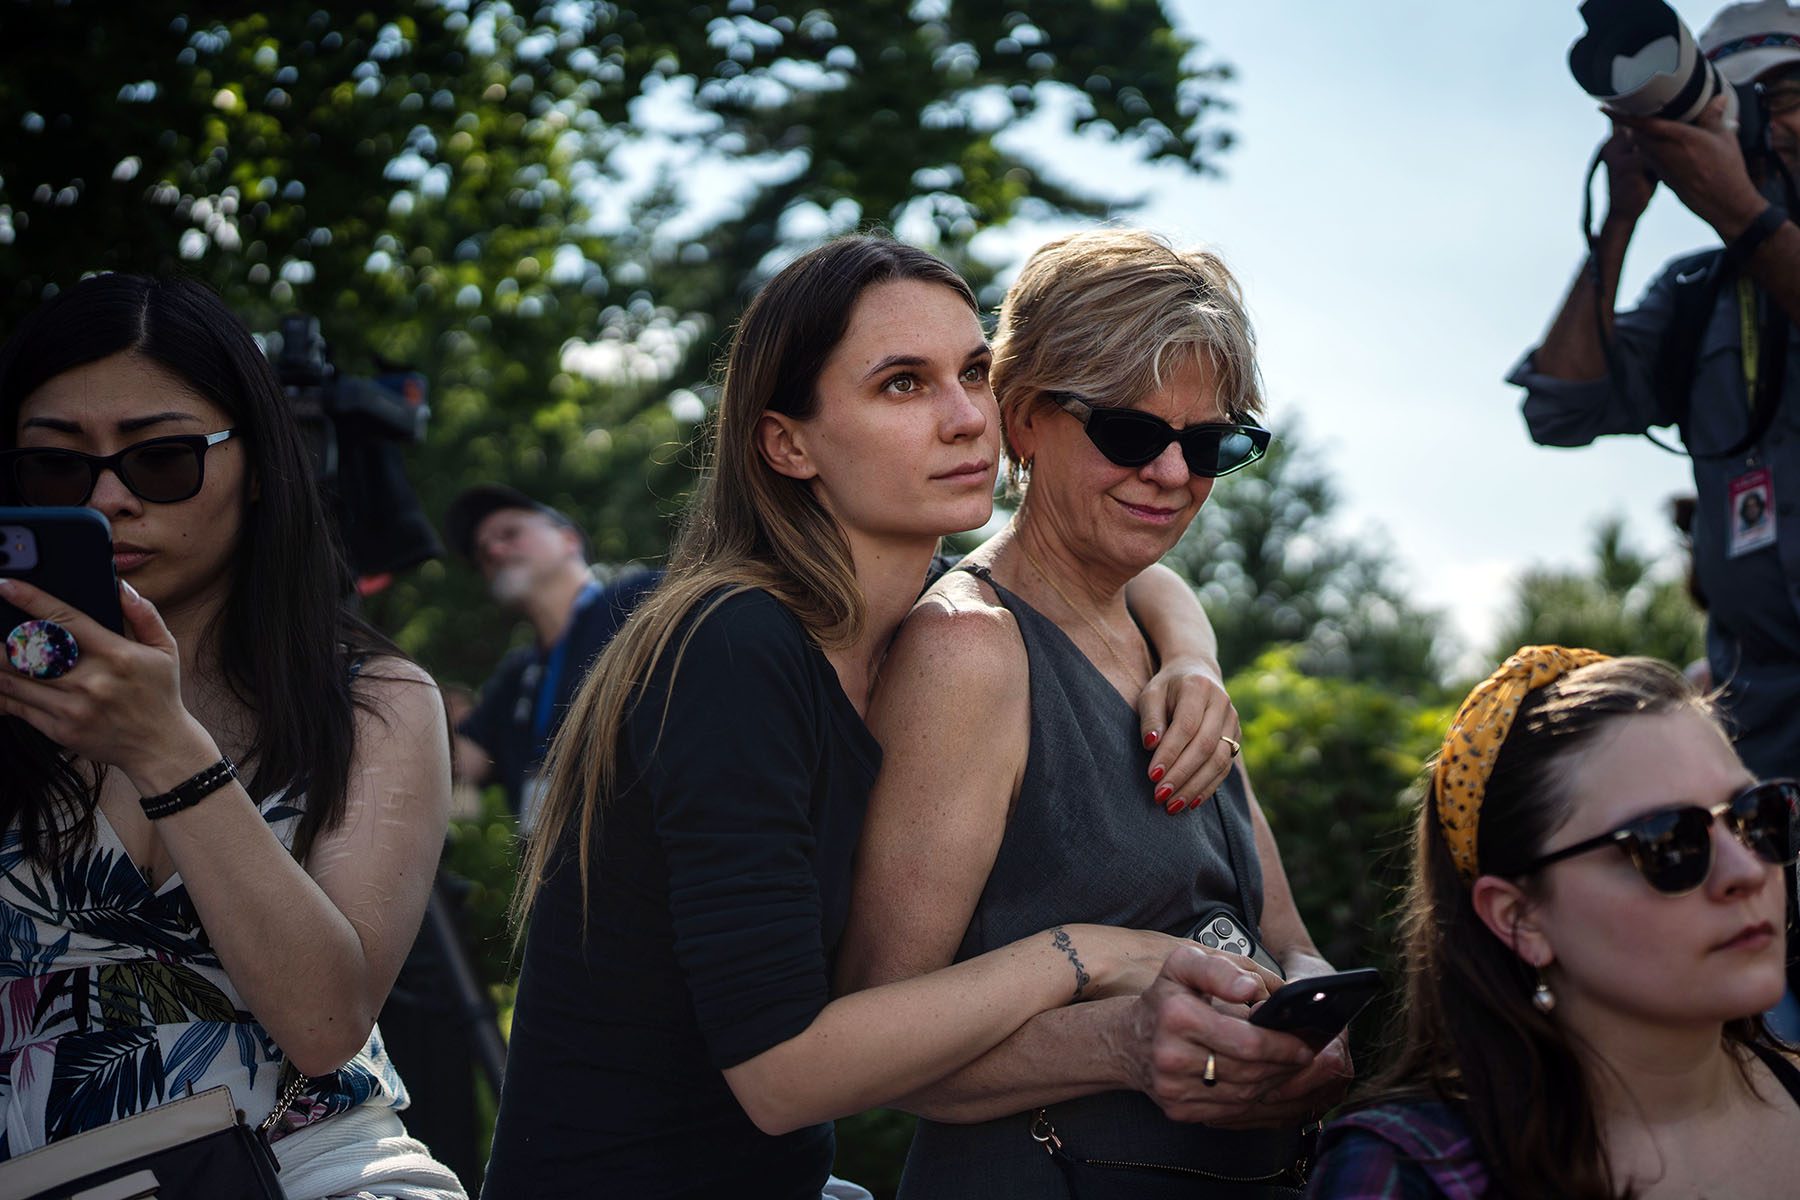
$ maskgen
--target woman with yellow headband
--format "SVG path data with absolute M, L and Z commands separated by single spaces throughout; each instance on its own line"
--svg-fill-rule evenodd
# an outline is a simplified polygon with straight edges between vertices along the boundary
M 1326 1133 L 1309 1196 L 1353 1200 L 1393 1197 L 1791 1197 L 1800 1184 L 1800 1070 L 1760 1017 L 1783 996 L 1786 940 L 1781 866 L 1794 860 L 1793 825 L 1800 789 L 1790 780 L 1758 781 L 1740 762 L 1710 703 L 1662 662 L 1542 646 L 1523 648 L 1470 694 L 1450 726 L 1420 812 L 1405 920 L 1406 1006 L 1397 1060 Z

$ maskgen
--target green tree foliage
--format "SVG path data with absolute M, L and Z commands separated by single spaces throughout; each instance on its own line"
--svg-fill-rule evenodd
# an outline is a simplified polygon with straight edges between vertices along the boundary
M 0 333 L 48 293 L 95 269 L 183 271 L 211 282 L 259 329 L 293 308 L 316 312 L 343 368 L 361 374 L 378 355 L 422 368 L 433 380 L 433 427 L 411 464 L 429 514 L 472 479 L 502 478 L 524 485 L 586 524 L 598 558 L 658 557 L 692 476 L 688 442 L 722 338 L 759 275 L 809 240 L 871 222 L 892 225 L 988 279 L 966 247 L 978 230 L 1019 216 L 1097 214 L 1103 201 L 1040 168 L 999 135 L 1025 119 L 1127 142 L 1145 156 L 1207 170 L 1229 139 L 1212 118 L 1226 70 L 1172 30 L 1157 0 L 1065 0 L 1030 8 L 994 0 L 872 0 L 835 9 L 748 0 L 681 5 L 407 2 L 348 9 L 293 4 L 217 18 L 179 4 L 8 1 L 0 13 Z M 491 616 L 470 573 L 432 565 L 377 598 L 373 614 L 448 678 L 479 679 L 497 655 Z
M 1586 570 L 1535 569 L 1527 572 L 1517 584 L 1511 612 L 1499 634 L 1491 656 L 1496 663 L 1524 644 L 1555 644 L 1596 649 L 1606 653 L 1648 655 L 1681 667 L 1704 654 L 1703 618 L 1689 596 L 1683 581 L 1657 569 L 1657 561 L 1626 544 L 1622 519 L 1604 521 L 1595 534 L 1593 564 Z
M 1383 684 L 1309 673 L 1302 667 L 1303 649 L 1292 645 L 1266 651 L 1227 683 L 1243 724 L 1243 756 L 1277 842 L 1300 911 L 1323 954 L 1341 968 L 1376 966 L 1392 984 L 1398 981 L 1394 909 L 1409 866 L 1404 851 L 1415 812 L 1422 766 L 1440 742 L 1452 709 L 1440 704 L 1425 704 Z
M 1329 473 L 1313 458 L 1299 428 L 1282 431 L 1262 463 L 1219 482 L 1195 523 L 1165 562 L 1196 587 L 1219 634 L 1222 664 L 1228 675 L 1242 669 L 1272 647 L 1293 644 L 1300 648 L 1294 663 L 1308 672 L 1372 681 L 1423 696 L 1440 687 L 1440 618 L 1414 605 L 1392 580 L 1395 565 L 1381 548 L 1345 539 L 1331 527 L 1339 498 Z

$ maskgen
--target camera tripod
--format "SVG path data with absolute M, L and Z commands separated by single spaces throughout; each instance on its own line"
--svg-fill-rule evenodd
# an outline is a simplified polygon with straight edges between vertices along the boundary
M 430 1147 L 434 1155 L 458 1174 L 473 1195 L 483 1172 L 474 1079 L 478 1069 L 498 1103 L 507 1052 L 493 1001 L 474 969 L 465 950 L 457 913 L 470 884 L 440 867 L 432 887 L 421 929 L 379 1019 L 387 1049 L 408 1089 L 412 1102 L 402 1115 L 409 1133 Z

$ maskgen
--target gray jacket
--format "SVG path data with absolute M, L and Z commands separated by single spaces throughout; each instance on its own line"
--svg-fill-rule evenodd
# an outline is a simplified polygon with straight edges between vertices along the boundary
M 1698 504 L 1693 531 L 1696 578 L 1708 603 L 1707 651 L 1715 682 L 1726 686 L 1725 703 L 1737 727 L 1739 751 L 1749 767 L 1763 777 L 1800 775 L 1800 332 L 1790 331 L 1782 402 L 1771 428 L 1751 451 L 1728 458 L 1710 457 L 1737 444 L 1750 429 L 1750 403 L 1743 371 L 1738 297 L 1734 286 L 1723 287 L 1700 341 L 1686 413 L 1662 410 L 1652 384 L 1658 354 L 1673 317 L 1675 264 L 1670 264 L 1650 286 L 1636 309 L 1616 316 L 1615 351 L 1622 377 L 1617 388 L 1607 378 L 1578 382 L 1553 379 L 1534 370 L 1535 346 L 1514 368 L 1507 380 L 1528 390 L 1522 408 L 1532 438 L 1541 445 L 1569 447 L 1586 445 L 1601 435 L 1642 433 L 1650 427 L 1680 422 L 1681 439 L 1692 454 Z M 1730 483 L 1756 467 L 1770 468 L 1777 542 L 1734 558 L 1729 556 Z

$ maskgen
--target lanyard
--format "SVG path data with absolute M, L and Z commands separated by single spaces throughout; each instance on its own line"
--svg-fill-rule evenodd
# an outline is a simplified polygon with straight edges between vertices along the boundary
M 534 745 L 543 742 L 549 733 L 562 674 L 565 666 L 569 640 L 580 614 L 601 597 L 601 590 L 597 584 L 590 582 L 583 587 L 572 609 L 568 625 L 563 635 L 551 648 L 546 657 L 534 707 L 532 731 Z
M 1742 371 L 1745 383 L 1747 404 L 1754 410 L 1757 403 L 1757 389 L 1760 371 L 1760 334 L 1754 285 L 1748 277 L 1739 276 L 1737 290 L 1740 325 Z
M 1745 379 L 1750 418 L 1748 431 L 1737 443 L 1720 453 L 1694 456 L 1715 459 L 1731 459 L 1750 450 L 1750 466 L 1756 466 L 1756 448 L 1773 424 L 1785 391 L 1789 322 L 1779 307 L 1769 306 L 1770 324 L 1765 327 L 1757 321 L 1758 299 L 1753 283 L 1740 277 L 1738 284 L 1742 371 Z M 1766 343 L 1761 336 L 1765 331 L 1771 335 Z

